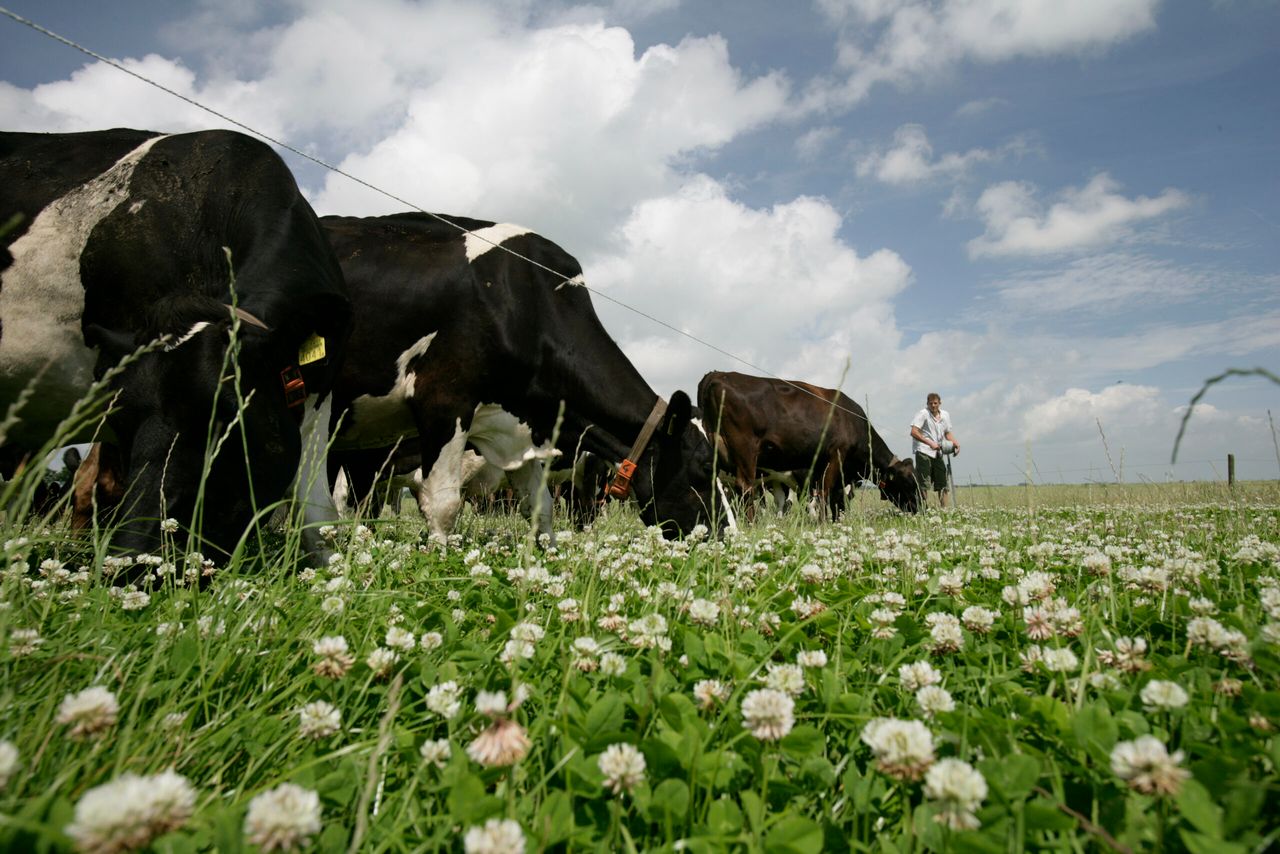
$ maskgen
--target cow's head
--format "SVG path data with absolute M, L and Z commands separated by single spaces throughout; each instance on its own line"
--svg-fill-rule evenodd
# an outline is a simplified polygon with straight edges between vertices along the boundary
M 692 421 L 692 402 L 684 391 L 677 391 L 672 396 L 664 416 L 639 463 L 635 483 L 636 496 L 641 506 L 641 518 L 647 525 L 659 525 L 664 535 L 671 538 L 689 534 L 697 524 L 711 525 L 713 458 L 713 448 L 705 433 Z
M 879 486 L 882 499 L 886 499 L 905 512 L 918 513 L 920 500 L 913 462 L 909 459 L 896 459 L 880 472 Z
M 120 446 L 125 472 L 125 493 L 113 546 L 126 551 L 153 551 L 160 543 L 160 520 L 173 517 L 184 527 L 190 523 L 200 536 L 200 547 L 211 556 L 232 550 L 255 512 L 282 498 L 294 475 L 300 454 L 299 413 L 288 407 L 280 371 L 297 360 L 297 344 L 287 336 L 249 323 L 238 324 L 239 359 L 228 358 L 233 320 L 229 308 L 216 300 L 183 295 L 158 308 L 147 328 L 134 334 L 86 328 L 86 342 L 101 349 L 103 363 L 110 364 L 163 333 L 169 341 L 129 362 L 113 384 L 118 393 L 107 420 Z M 234 366 L 239 363 L 238 395 Z

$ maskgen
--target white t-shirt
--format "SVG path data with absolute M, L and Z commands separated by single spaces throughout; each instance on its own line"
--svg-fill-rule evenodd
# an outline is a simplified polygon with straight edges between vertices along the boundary
M 948 412 L 940 409 L 938 418 L 934 420 L 927 407 L 918 412 L 911 422 L 912 426 L 919 428 L 924 435 L 935 442 L 940 443 L 952 429 Z M 912 453 L 922 453 L 930 457 L 937 457 L 937 451 L 926 444 L 913 438 Z

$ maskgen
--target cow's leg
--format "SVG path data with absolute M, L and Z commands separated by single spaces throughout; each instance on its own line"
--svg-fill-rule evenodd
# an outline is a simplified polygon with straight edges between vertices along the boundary
M 446 536 L 452 529 L 460 512 L 462 504 L 463 467 L 462 463 L 467 437 L 467 431 L 460 418 L 455 418 L 453 435 L 441 445 L 438 439 L 433 440 L 432 431 L 424 431 L 422 435 L 423 462 L 422 483 L 417 495 L 419 506 L 433 535 Z M 427 469 L 431 447 L 439 447 L 438 453 Z
M 841 454 L 837 451 L 832 451 L 829 456 L 822 480 L 820 498 L 825 499 L 825 509 L 831 521 L 836 521 L 844 507 L 844 501 L 842 461 Z
M 323 525 L 335 523 L 339 518 L 330 487 L 327 466 L 327 455 L 332 397 L 327 395 L 318 407 L 306 407 L 301 428 L 301 453 L 292 491 L 295 508 L 295 517 L 302 520 L 302 543 L 312 562 L 318 566 L 326 566 L 332 553 L 319 532 Z

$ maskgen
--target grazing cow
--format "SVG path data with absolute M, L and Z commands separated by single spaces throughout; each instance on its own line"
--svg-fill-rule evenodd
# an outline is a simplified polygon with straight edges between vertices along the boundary
M 708 440 L 692 423 L 689 395 L 677 391 L 665 406 L 603 328 L 593 308 L 577 261 L 557 245 L 521 227 L 466 219 L 454 220 L 465 232 L 430 215 L 413 213 L 373 218 L 322 218 L 353 295 L 355 318 L 351 346 L 335 388 L 335 412 L 346 412 L 334 441 L 334 449 L 391 447 L 401 436 L 419 438 L 425 479 L 421 505 L 434 530 L 449 530 L 461 506 L 461 462 L 478 404 L 494 403 L 526 424 L 539 445 L 551 439 L 563 401 L 559 446 L 568 452 L 580 445 L 610 461 L 626 460 L 643 432 L 653 436 L 634 458 L 634 488 L 645 522 L 660 525 L 667 536 L 686 532 L 709 519 L 712 453 Z
M 718 443 L 732 468 L 739 492 L 750 497 L 759 471 L 806 472 L 813 468 L 815 486 L 834 516 L 844 507 L 844 485 L 852 485 L 875 476 L 882 495 L 907 512 L 917 512 L 919 501 L 912 461 L 897 459 L 871 425 L 861 407 L 841 392 L 800 382 L 791 382 L 730 372 L 710 372 L 703 377 L 698 386 L 699 405 L 708 428 L 716 431 Z
M 284 496 L 299 467 L 303 422 L 328 424 L 327 395 L 349 329 L 350 307 L 339 267 L 311 209 L 282 160 L 267 145 L 236 132 L 208 131 L 173 135 L 120 129 L 74 134 L 0 133 L 0 223 L 13 221 L 0 246 L 0 399 L 5 407 L 27 389 L 31 395 L 0 443 L 11 458 L 42 447 L 97 379 L 106 379 L 114 396 L 102 436 L 118 446 L 125 493 L 112 546 L 124 551 L 157 547 L 161 520 L 172 516 L 185 524 L 201 506 L 201 547 L 224 553 L 233 548 L 257 511 Z M 96 428 L 93 418 L 59 441 L 82 441 Z M 212 464 L 205 463 L 210 438 L 226 440 Z

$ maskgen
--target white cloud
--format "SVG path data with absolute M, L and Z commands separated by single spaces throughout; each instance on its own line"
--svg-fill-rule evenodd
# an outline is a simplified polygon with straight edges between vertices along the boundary
M 794 144 L 797 157 L 804 162 L 814 162 L 821 156 L 832 142 L 839 137 L 841 132 L 839 128 L 834 126 L 820 126 L 808 130 L 797 139 Z
M 963 153 L 948 153 L 936 158 L 924 127 L 918 124 L 907 124 L 899 127 L 895 132 L 892 147 L 874 151 L 860 159 L 857 165 L 857 174 L 864 177 L 869 175 L 884 183 L 900 185 L 917 183 L 946 178 L 957 178 L 966 174 L 977 164 L 998 160 L 1008 155 L 1021 153 L 1027 149 L 1026 140 L 1017 139 L 997 149 L 972 149 Z
M 955 115 L 961 118 L 975 118 L 997 109 L 1009 106 L 1009 101 L 999 97 L 991 97 L 987 98 L 969 101 L 956 108 Z
M 66 132 L 116 127 L 129 127 L 177 132 L 205 128 L 234 126 L 137 78 L 101 62 L 90 63 L 73 73 L 69 79 L 39 85 L 28 91 L 0 83 L 0 116 L 10 130 Z M 231 82 L 199 87 L 195 73 L 181 63 L 151 53 L 141 59 L 121 59 L 121 66 L 184 96 L 203 102 L 274 135 L 281 131 L 270 109 L 256 109 L 253 83 Z
M 587 283 L 644 312 L 667 320 L 678 316 L 685 331 L 778 374 L 835 386 L 846 358 L 853 357 L 855 388 L 877 390 L 886 387 L 899 339 L 891 302 L 910 282 L 910 269 L 895 253 L 883 249 L 862 257 L 839 238 L 841 217 L 825 200 L 803 197 L 762 211 L 731 200 L 721 185 L 701 175 L 688 181 L 677 193 L 641 202 L 618 232 L 616 251 L 588 260 Z M 708 369 L 729 369 L 756 372 L 710 350 L 661 333 L 664 343 L 657 343 L 652 323 L 595 299 L 596 306 L 638 368 L 658 389 L 691 388 Z
M 786 99 L 786 83 L 772 75 L 745 81 L 729 63 L 726 44 L 719 37 L 687 38 L 676 46 L 658 45 L 638 56 L 627 31 L 594 24 L 561 26 L 511 35 L 497 34 L 469 44 L 469 59 L 412 90 L 402 124 L 364 152 L 347 156 L 340 167 L 379 185 L 396 187 L 400 196 L 430 209 L 520 222 L 543 231 L 579 254 L 590 251 L 608 229 L 626 217 L 635 200 L 665 193 L 679 185 L 678 161 L 690 152 L 715 148 L 778 115 Z M 401 208 L 398 203 L 372 195 L 339 176 L 329 176 L 317 198 L 318 210 L 371 215 Z
M 1190 198 L 1180 190 L 1169 188 L 1156 197 L 1127 198 L 1118 193 L 1119 184 L 1105 173 L 1099 173 L 1082 188 L 1068 188 L 1059 194 L 1059 200 L 1046 208 L 1038 201 L 1036 188 L 1029 183 L 1008 181 L 993 185 L 983 192 L 975 206 L 985 225 L 985 233 L 967 244 L 970 257 L 1048 254 L 1066 252 L 1113 243 L 1129 235 L 1134 225 L 1169 214 L 1190 204 Z
M 1050 0 L 819 0 L 818 7 L 842 29 L 838 57 L 845 76 L 821 83 L 810 91 L 810 106 L 847 106 L 862 100 L 877 83 L 886 82 L 901 85 L 942 72 L 962 61 L 997 62 L 1022 57 L 1047 57 L 1101 50 L 1153 27 L 1158 0 L 1079 0 L 1067 3 Z
M 1002 302 L 1023 314 L 1046 315 L 1071 311 L 1110 312 L 1142 305 L 1169 306 L 1211 295 L 1216 299 L 1245 292 L 1274 293 L 1280 291 L 1280 275 L 1249 277 L 1226 275 L 1221 271 L 1187 266 L 1148 256 L 1118 253 L 1100 253 L 1074 259 L 1067 264 L 1018 274 L 998 281 L 993 285 Z
M 1158 388 L 1141 385 L 1115 384 L 1095 393 L 1083 388 L 1070 388 L 1061 394 L 1031 407 L 1022 417 L 1022 429 L 1024 437 L 1032 440 L 1073 434 L 1077 436 L 1089 430 L 1098 435 L 1098 421 L 1102 422 L 1104 434 L 1108 425 L 1126 428 L 1151 424 L 1167 412 L 1161 402 Z

